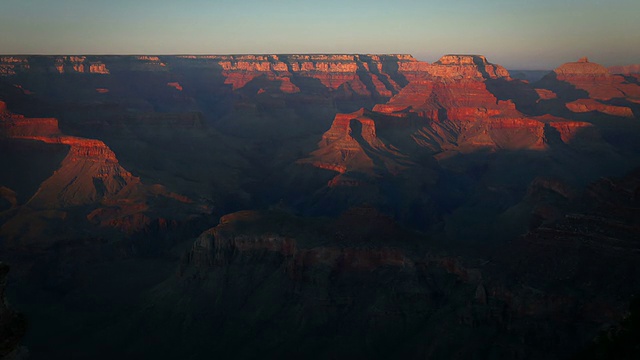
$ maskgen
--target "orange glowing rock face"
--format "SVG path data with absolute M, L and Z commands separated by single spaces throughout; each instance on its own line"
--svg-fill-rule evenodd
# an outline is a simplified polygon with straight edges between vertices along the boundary
M 520 82 L 513 80 L 503 67 L 489 63 L 483 56 L 467 55 L 448 55 L 432 65 L 422 67 L 427 74 L 411 82 L 385 104 L 378 104 L 370 111 L 363 109 L 353 113 L 336 115 L 332 125 L 318 144 L 318 149 L 299 162 L 338 173 L 328 184 L 329 187 L 350 187 L 364 185 L 362 179 L 349 175 L 353 172 L 375 176 L 381 173 L 400 174 L 411 162 L 416 148 L 431 154 L 448 151 L 474 151 L 480 148 L 544 150 L 558 137 L 561 142 L 571 143 L 577 134 L 590 128 L 588 136 L 594 137 L 590 123 L 574 121 L 552 116 L 529 116 L 519 111 L 513 100 L 500 100 L 489 89 L 489 84 L 498 83 L 507 86 L 512 83 L 519 86 Z M 630 108 L 606 105 L 594 100 L 566 104 L 568 108 L 578 111 L 597 111 L 618 116 L 633 116 Z M 538 101 L 554 99 L 558 97 L 552 90 L 536 89 Z M 400 144 L 414 150 L 405 152 L 388 141 L 393 138 Z M 588 65 L 599 75 L 603 74 L 602 69 Z M 588 64 L 585 59 L 578 67 Z
M 567 83 L 573 86 L 579 91 L 583 91 L 587 93 L 589 98 L 600 100 L 609 100 L 615 98 L 624 98 L 630 96 L 626 92 L 622 90 L 625 84 L 624 78 L 616 75 L 611 75 L 609 70 L 603 66 L 599 64 L 589 62 L 587 58 L 583 58 L 576 62 L 566 63 L 554 70 L 552 74 L 553 78 L 547 76 L 541 81 L 544 83 L 549 83 L 553 84 L 553 81 L 557 81 Z
M 53 58 L 53 67 L 55 71 L 61 74 L 72 73 L 103 74 L 101 75 L 111 74 L 105 63 L 98 61 L 91 61 L 85 56 L 58 56 Z
M 11 189 L 0 188 L 0 198 L 4 199 L 12 207 L 28 206 L 33 211 L 56 211 L 61 221 L 65 221 L 68 209 L 83 206 L 87 212 L 86 219 L 96 226 L 113 228 L 128 234 L 144 231 L 151 227 L 163 230 L 177 227 L 177 221 L 148 214 L 153 212 L 152 203 L 159 198 L 164 207 L 167 200 L 178 206 L 196 206 L 190 198 L 169 191 L 162 185 L 146 186 L 135 176 L 121 166 L 115 154 L 103 141 L 66 135 L 59 130 L 57 118 L 29 118 L 9 112 L 5 103 L 0 101 L 0 139 L 14 139 L 64 145 L 68 149 L 58 168 L 40 184 L 37 190 L 26 203 L 19 204 Z M 15 225 L 5 225 L 0 230 L 3 236 L 13 237 L 13 232 L 20 232 L 21 224 L 30 219 L 17 217 L 9 221 Z M 27 238 L 34 237 L 39 238 L 39 230 L 30 229 Z
M 241 89 L 254 79 L 264 76 L 273 81 L 281 81 L 281 91 L 287 93 L 294 93 L 300 90 L 290 81 L 295 77 L 301 77 L 317 79 L 326 89 L 335 90 L 345 86 L 357 94 L 366 95 L 373 95 L 387 98 L 398 92 L 402 86 L 398 83 L 407 79 L 424 75 L 424 67 L 426 63 L 420 62 L 408 55 L 387 55 L 383 56 L 373 55 L 243 55 L 241 56 L 209 56 L 205 58 L 217 60 L 225 80 L 225 84 L 231 85 L 233 90 Z M 196 60 L 204 57 L 192 56 L 187 58 Z
M 604 104 L 594 99 L 580 99 L 566 104 L 566 107 L 573 112 L 578 113 L 582 113 L 596 111 L 604 114 L 622 117 L 633 118 L 634 116 L 632 109 L 628 107 L 620 106 L 616 106 Z
M 550 90 L 546 89 L 538 89 L 536 88 L 535 90 L 539 98 L 539 100 L 548 100 L 555 99 L 558 97 L 557 94 Z

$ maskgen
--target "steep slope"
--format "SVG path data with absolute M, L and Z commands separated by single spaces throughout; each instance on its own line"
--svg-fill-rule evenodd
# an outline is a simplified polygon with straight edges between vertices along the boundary
M 50 234 L 57 237 L 70 235 L 91 223 L 104 227 L 115 228 L 126 233 L 135 233 L 143 230 L 162 217 L 162 222 L 167 222 L 165 215 L 174 220 L 184 219 L 192 214 L 207 210 L 197 208 L 190 199 L 170 192 L 161 186 L 148 187 L 121 166 L 112 150 L 102 141 L 64 135 L 59 131 L 57 119 L 32 119 L 10 113 L 6 109 L 0 117 L 0 141 L 14 147 L 21 147 L 32 142 L 39 142 L 56 147 L 64 146 L 66 154 L 54 172 L 39 185 L 36 192 L 30 195 L 26 202 L 20 204 L 14 192 L 8 188 L 3 192 L 4 196 L 11 204 L 10 209 L 2 214 L 3 222 L 0 234 L 11 242 L 18 241 L 33 241 L 45 234 Z M 154 204 L 159 202 L 163 207 L 173 202 L 176 209 L 181 209 L 181 213 L 169 214 L 158 214 L 154 209 Z M 63 232 L 58 226 L 67 223 L 67 229 Z M 29 173 L 35 173 L 39 169 L 30 169 Z M 15 176 L 25 175 L 18 171 Z

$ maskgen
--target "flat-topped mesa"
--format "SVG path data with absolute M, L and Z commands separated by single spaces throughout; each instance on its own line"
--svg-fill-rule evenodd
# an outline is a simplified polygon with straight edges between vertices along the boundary
M 563 76 L 598 76 L 609 77 L 609 72 L 607 68 L 599 64 L 590 62 L 587 57 L 584 57 L 575 62 L 569 62 L 562 65 L 554 70 L 558 77 Z
M 510 79 L 510 74 L 504 67 L 488 62 L 484 56 L 480 55 L 445 55 L 430 66 L 428 71 L 432 76 L 450 78 L 492 79 L 496 79 L 501 78 Z
M 599 100 L 609 100 L 615 98 L 640 98 L 640 87 L 636 84 L 627 83 L 623 77 L 618 75 L 611 75 L 610 70 L 600 64 L 589 62 L 586 57 L 575 62 L 571 62 L 563 64 L 541 80 L 540 84 L 544 87 L 559 91 L 558 95 L 562 97 L 563 83 L 572 85 L 576 90 L 586 92 L 587 97 L 576 92 L 577 97 L 587 98 L 586 97 Z
M 352 137 L 352 131 L 351 122 L 356 121 L 360 123 L 362 127 L 361 134 L 364 139 L 370 142 L 376 138 L 375 122 L 370 118 L 371 112 L 363 108 L 355 112 L 346 114 L 341 113 L 336 115 L 330 129 L 324 134 L 321 143 L 328 144 L 339 139 L 343 139 L 347 136 Z
M 22 115 L 14 114 L 8 111 L 5 103 L 0 101 L 0 137 L 11 138 L 46 137 L 55 136 L 61 134 L 58 126 L 58 120 L 54 118 L 26 118 Z
M 381 153 L 394 153 L 376 136 L 376 121 L 371 117 L 373 113 L 365 109 L 361 109 L 353 113 L 345 114 L 337 114 L 330 129 L 323 135 L 322 139 L 318 144 L 318 149 L 310 154 L 308 158 L 299 160 L 299 163 L 310 164 L 315 167 L 335 171 L 339 173 L 344 173 L 348 170 L 352 170 L 367 174 L 374 175 L 376 165 L 364 149 L 373 149 Z
M 485 57 L 480 55 L 446 55 L 434 63 L 423 68 L 428 75 L 411 82 L 406 86 L 385 105 L 375 105 L 374 111 L 392 114 L 406 109 L 421 116 L 437 120 L 471 120 L 499 116 L 506 116 L 517 117 L 522 116 L 515 110 L 515 105 L 510 101 L 499 101 L 487 88 L 485 81 L 496 79 L 510 80 L 510 76 L 507 70 L 501 66 L 489 63 Z
M 593 99 L 579 99 L 572 102 L 566 103 L 565 106 L 571 111 L 577 113 L 594 112 L 598 112 L 609 115 L 621 117 L 633 118 L 634 116 L 632 109 L 628 107 L 620 106 L 608 105 Z
M 48 143 L 58 143 L 68 145 L 70 146 L 70 152 L 65 160 L 74 161 L 84 160 L 94 162 L 118 163 L 115 153 L 103 142 L 99 140 L 82 138 L 69 136 L 61 136 L 42 140 Z

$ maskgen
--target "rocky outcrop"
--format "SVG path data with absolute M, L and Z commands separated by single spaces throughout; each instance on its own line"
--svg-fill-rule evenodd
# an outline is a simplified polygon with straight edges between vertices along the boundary
M 573 112 L 578 113 L 592 112 L 593 111 L 609 115 L 621 117 L 633 118 L 634 116 L 632 109 L 628 107 L 609 105 L 600 102 L 594 99 L 579 99 L 572 102 L 566 103 L 566 107 Z
M 561 140 L 565 143 L 570 143 L 582 130 L 584 136 L 584 130 L 595 130 L 591 123 L 575 121 L 567 121 L 563 119 L 552 118 L 548 122 L 549 117 L 540 117 L 537 119 L 542 119 L 550 126 L 560 133 Z
M 47 217 L 56 212 L 62 222 L 67 216 L 67 212 L 73 212 L 79 207 L 88 213 L 86 217 L 88 221 L 101 227 L 115 228 L 127 234 L 145 231 L 151 226 L 177 228 L 177 223 L 175 219 L 188 217 L 190 213 L 203 211 L 188 198 L 171 192 L 161 186 L 147 186 L 120 165 L 116 155 L 103 141 L 65 135 L 58 129 L 57 119 L 31 119 L 5 111 L 0 120 L 0 140 L 5 139 L 39 142 L 65 146 L 69 149 L 55 172 L 40 184 L 37 190 L 22 207 L 28 210 L 17 212 L 16 216 L 3 224 L 0 234 L 12 239 L 17 236 L 30 237 L 20 233 L 24 223 L 39 223 L 32 218 L 40 213 Z M 173 217 L 156 213 L 155 202 L 173 204 L 182 211 Z M 11 208 L 19 207 L 8 188 L 5 196 L 11 204 Z
M 453 79 L 461 78 L 484 79 L 495 79 L 502 78 L 509 79 L 511 74 L 502 66 L 489 63 L 485 57 L 481 55 L 445 55 L 436 62 L 432 64 L 428 71 L 430 75 L 438 77 Z
M 586 57 L 576 62 L 565 63 L 539 81 L 536 85 L 543 88 L 552 90 L 562 97 L 571 100 L 582 98 L 589 98 L 597 100 L 610 100 L 616 98 L 631 98 L 636 99 L 640 97 L 640 86 L 626 81 L 623 76 L 617 75 L 612 75 L 608 69 L 602 65 L 590 62 Z
M 373 110 L 388 113 L 407 109 L 434 120 L 443 120 L 466 121 L 497 116 L 522 117 L 517 111 L 513 102 L 498 100 L 487 88 L 486 81 L 497 79 L 510 80 L 509 74 L 507 70 L 500 66 L 489 63 L 484 56 L 470 55 L 446 55 L 429 67 L 427 71 L 429 76 L 412 82 L 405 87 L 385 105 L 377 105 Z
M 396 93 L 406 81 L 405 73 L 414 75 L 422 71 L 421 66 L 411 66 L 417 64 L 423 64 L 408 55 L 244 55 L 240 56 L 225 56 L 189 57 L 187 59 L 215 61 L 221 67 L 226 84 L 231 84 L 233 89 L 241 89 L 249 82 L 259 77 L 263 76 L 273 81 L 279 81 L 283 82 L 281 90 L 288 93 L 298 92 L 297 88 L 289 85 L 297 77 L 318 79 L 326 89 L 335 90 L 345 86 L 359 94 L 389 97 Z
M 393 174 L 397 174 L 408 168 L 414 167 L 419 158 L 443 151 L 472 151 L 477 148 L 542 150 L 549 147 L 549 137 L 558 131 L 562 142 L 570 142 L 579 130 L 590 125 L 556 117 L 537 116 L 533 117 L 520 112 L 512 100 L 500 100 L 488 87 L 496 81 L 508 85 L 511 80 L 508 73 L 503 67 L 489 63 L 483 56 L 463 55 L 447 55 L 426 69 L 428 75 L 411 82 L 385 104 L 376 105 L 372 111 L 362 110 L 349 114 L 338 114 L 329 130 L 325 133 L 316 150 L 307 159 L 300 161 L 324 169 L 334 170 L 342 174 L 352 171 L 373 174 L 382 171 Z M 330 185 L 343 184 L 351 186 L 358 182 L 340 175 Z M 552 98 L 551 92 L 542 91 L 548 98 Z
M 139 179 L 120 166 L 114 153 L 102 141 L 66 136 L 58 136 L 54 137 L 14 137 L 24 139 L 35 140 L 53 144 L 61 144 L 69 146 L 69 152 L 62 162 L 59 169 L 48 179 L 44 181 L 34 196 L 29 200 L 28 205 L 37 208 L 63 208 L 74 206 L 98 203 L 107 199 L 120 197 L 135 199 L 135 194 L 141 191 L 141 184 Z
M 299 163 L 303 164 L 307 163 L 319 168 L 336 171 L 342 174 L 348 171 L 355 171 L 371 175 L 376 173 L 376 168 L 393 173 L 398 173 L 403 167 L 395 158 L 403 155 L 389 147 L 377 137 L 376 130 L 377 122 L 374 113 L 363 109 L 350 114 L 337 114 L 331 127 L 323 136 L 318 145 L 318 150 L 311 153 L 309 158 L 301 160 Z M 328 184 L 334 186 L 341 184 L 350 186 L 360 182 L 342 177 L 337 177 Z M 372 153 L 380 156 L 374 160 Z
M 63 135 L 58 128 L 57 119 L 34 119 L 12 114 L 0 118 L 0 136 L 8 138 L 40 141 L 51 144 L 60 144 L 69 146 L 69 152 L 62 162 L 60 167 L 51 178 L 47 179 L 28 203 L 33 206 L 58 208 L 99 202 L 101 198 L 114 196 L 126 187 L 134 187 L 140 185 L 139 179 L 135 178 L 127 171 L 120 166 L 114 153 L 101 141 Z

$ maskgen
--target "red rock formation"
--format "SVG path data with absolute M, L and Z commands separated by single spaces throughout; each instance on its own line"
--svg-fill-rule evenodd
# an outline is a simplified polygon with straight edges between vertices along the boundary
M 622 76 L 615 75 L 611 75 L 608 69 L 601 65 L 589 62 L 587 58 L 583 58 L 578 61 L 564 64 L 553 71 L 552 73 L 541 80 L 541 84 L 553 90 L 564 91 L 559 86 L 563 83 L 567 83 L 579 90 L 585 91 L 589 98 L 600 100 L 609 100 L 615 98 L 640 97 L 640 87 L 636 84 L 628 84 Z
M 376 105 L 372 112 L 364 110 L 349 114 L 338 114 L 329 130 L 325 133 L 316 150 L 308 158 L 301 161 L 319 168 L 333 170 L 340 173 L 330 182 L 328 186 L 359 186 L 363 181 L 348 176 L 350 170 L 372 175 L 383 171 L 396 174 L 410 166 L 416 147 L 432 153 L 446 150 L 471 151 L 480 147 L 499 149 L 546 149 L 549 145 L 549 131 L 558 131 L 563 142 L 570 142 L 578 131 L 589 124 L 553 117 L 531 117 L 519 112 L 512 100 L 499 100 L 487 87 L 489 81 L 511 81 L 508 73 L 502 66 L 490 64 L 483 56 L 461 55 L 449 55 L 425 68 L 429 74 L 411 82 L 385 104 Z M 403 152 L 387 139 L 395 139 L 401 147 L 414 150 Z M 553 92 L 541 90 L 542 97 L 553 98 Z M 377 135 L 384 132 L 383 140 Z
M 89 66 L 89 73 L 96 74 L 108 74 L 110 73 L 105 64 L 97 62 L 91 62 Z
M 239 56 L 183 56 L 182 59 L 216 61 L 221 68 L 226 84 L 231 85 L 234 90 L 242 88 L 251 81 L 263 75 L 271 81 L 282 81 L 281 90 L 285 92 L 297 92 L 298 88 L 289 84 L 294 76 L 306 77 L 318 79 L 325 88 L 335 90 L 346 86 L 357 94 L 389 97 L 398 92 L 401 86 L 398 82 L 406 74 L 408 78 L 417 77 L 424 73 L 424 64 L 407 55 L 243 55 Z
M 604 104 L 596 100 L 592 99 L 578 99 L 578 100 L 565 104 L 567 108 L 573 112 L 580 113 L 595 111 L 605 114 L 615 116 L 633 118 L 634 116 L 632 109 L 628 107 L 620 106 L 616 106 Z
M 36 193 L 28 202 L 28 207 L 56 209 L 80 205 L 95 204 L 123 199 L 134 202 L 143 200 L 146 191 L 138 178 L 120 166 L 116 157 L 112 150 L 102 141 L 62 135 L 58 128 L 58 123 L 56 119 L 32 119 L 17 115 L 9 114 L 5 109 L 4 115 L 0 116 L 0 137 L 39 141 L 52 144 L 61 144 L 69 146 L 69 151 L 54 174 L 43 182 Z M 134 207 L 136 211 L 140 211 L 139 204 L 120 209 L 126 214 Z
M 357 171 L 372 175 L 376 174 L 374 162 L 369 152 L 374 150 L 380 155 L 380 159 L 386 171 L 393 173 L 398 173 L 402 167 L 394 159 L 401 154 L 387 146 L 376 136 L 376 121 L 370 116 L 374 113 L 363 109 L 350 114 L 337 114 L 331 127 L 323 136 L 318 145 L 319 149 L 312 153 L 309 158 L 301 160 L 300 163 L 310 164 L 316 167 L 343 173 L 347 171 Z M 345 184 L 355 184 L 361 182 L 345 177 L 338 177 L 328 185 Z
M 5 110 L 0 117 L 0 140 L 6 138 L 37 141 L 49 144 L 60 144 L 68 147 L 68 151 L 55 172 L 40 184 L 34 195 L 10 218 L 0 227 L 0 234 L 8 239 L 30 241 L 41 238 L 50 226 L 60 226 L 70 219 L 86 216 L 88 221 L 98 226 L 113 228 L 127 234 L 177 228 L 179 221 L 189 221 L 190 214 L 198 214 L 210 211 L 206 205 L 194 204 L 192 200 L 182 195 L 174 193 L 159 185 L 147 186 L 120 165 L 115 154 L 103 141 L 63 135 L 58 128 L 56 119 L 31 119 L 18 115 L 14 115 Z M 2 193 L 0 199 L 6 198 L 11 207 L 16 207 L 12 197 Z M 157 211 L 167 207 L 175 209 L 175 214 L 168 216 L 166 211 Z M 197 117 L 189 117 L 190 125 L 201 120 Z M 178 116 L 177 123 L 184 123 L 184 119 Z M 4 103 L 0 103 L 0 109 L 4 108 Z
M 73 206 L 98 203 L 106 199 L 120 197 L 131 197 L 136 198 L 142 190 L 140 180 L 120 166 L 115 155 L 102 141 L 65 136 L 58 137 L 36 137 L 30 138 L 50 143 L 59 143 L 71 146 L 69 152 L 62 162 L 60 168 L 48 179 L 43 182 L 37 192 L 27 203 L 31 206 L 39 208 L 62 208 Z
M 280 85 L 279 88 L 282 92 L 287 93 L 296 93 L 300 92 L 300 90 L 297 86 L 292 83 L 290 77 L 278 77 L 275 79 L 280 81 Z
M 563 142 L 568 143 L 575 137 L 579 130 L 587 128 L 591 128 L 593 125 L 589 123 L 573 121 L 559 121 L 555 122 L 551 122 L 550 125 L 557 130 L 560 134 Z
M 481 55 L 445 55 L 432 65 L 428 70 L 429 74 L 433 76 L 454 79 L 461 78 L 484 79 L 510 78 L 508 71 L 502 66 L 489 63 L 485 57 Z
M 539 97 L 538 101 L 543 100 L 548 100 L 555 99 L 557 98 L 557 94 L 550 90 L 546 89 L 540 89 L 536 88 L 535 90 Z

